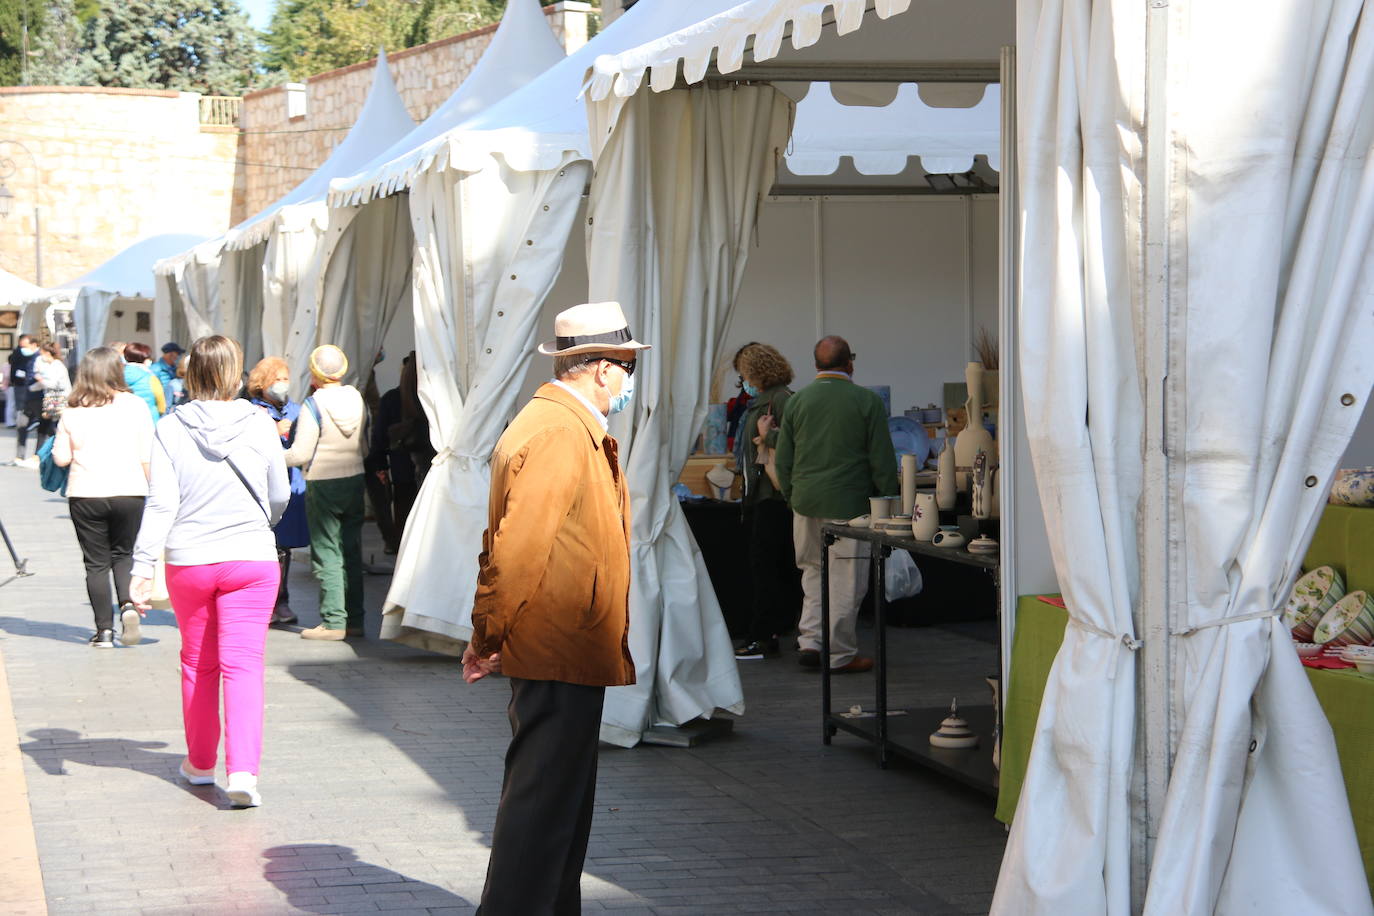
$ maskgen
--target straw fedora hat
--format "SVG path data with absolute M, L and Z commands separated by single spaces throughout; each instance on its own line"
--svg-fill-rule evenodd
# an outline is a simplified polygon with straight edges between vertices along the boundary
M 543 355 L 560 356 L 614 350 L 648 350 L 650 346 L 634 340 L 619 303 L 611 301 L 576 305 L 558 314 L 555 320 L 555 340 L 545 342 L 537 348 Z

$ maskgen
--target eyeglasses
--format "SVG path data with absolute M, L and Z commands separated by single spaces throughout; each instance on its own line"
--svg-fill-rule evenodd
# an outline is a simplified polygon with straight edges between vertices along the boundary
M 588 364 L 603 361 L 611 363 L 621 367 L 626 373 L 627 377 L 633 376 L 636 368 L 636 360 L 626 361 L 603 357 L 595 357 L 586 361 Z

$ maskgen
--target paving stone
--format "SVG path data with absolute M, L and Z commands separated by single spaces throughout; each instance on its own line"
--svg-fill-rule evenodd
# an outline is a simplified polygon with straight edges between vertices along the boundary
M 35 575 L 0 585 L 0 630 L 50 914 L 402 913 L 471 914 L 480 896 L 500 790 L 509 690 L 500 681 L 463 686 L 456 662 L 374 639 L 388 578 L 367 576 L 368 639 L 321 645 L 274 628 L 267 638 L 266 723 L 260 810 L 232 810 L 218 789 L 181 786 L 175 770 L 184 753 L 177 668 L 179 641 L 173 614 L 151 612 L 142 645 L 106 651 L 89 650 L 90 613 L 65 501 L 40 491 L 32 471 L 0 466 L 0 513 Z M 585 913 L 967 913 L 987 910 L 1006 836 L 987 799 L 899 760 L 881 771 L 868 744 L 841 734 L 828 748 L 819 741 L 819 680 L 787 657 L 740 664 L 748 708 L 731 735 L 693 748 L 602 748 L 595 821 L 583 883 Z M 890 632 L 892 705 L 942 705 L 952 696 L 984 703 L 983 673 L 995 667 L 995 646 L 962 633 L 931 627 Z M 291 581 L 292 603 L 305 627 L 318 621 L 307 553 L 298 550 Z M 835 705 L 873 704 L 871 675 L 836 680 Z M 371 526 L 365 553 L 386 562 Z

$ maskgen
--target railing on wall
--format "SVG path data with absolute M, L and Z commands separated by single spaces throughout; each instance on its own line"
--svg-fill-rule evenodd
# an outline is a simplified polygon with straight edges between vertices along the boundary
M 199 118 L 201 126 L 220 126 L 231 127 L 238 125 L 243 100 L 239 97 L 215 96 L 202 96 L 199 101 Z

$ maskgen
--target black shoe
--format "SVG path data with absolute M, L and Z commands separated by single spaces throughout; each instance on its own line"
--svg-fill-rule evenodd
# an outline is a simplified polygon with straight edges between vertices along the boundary
M 798 662 L 800 666 L 807 668 L 820 668 L 820 654 L 818 650 L 810 649 L 800 649 L 798 656 Z
M 270 624 L 276 626 L 287 626 L 296 624 L 298 620 L 297 616 L 290 610 L 289 606 L 282 604 L 278 604 L 274 609 Z
M 775 639 L 760 641 L 753 641 L 735 650 L 735 658 L 740 659 L 759 659 L 779 656 L 778 641 Z
M 100 629 L 93 635 L 89 641 L 89 645 L 94 648 L 114 648 L 114 633 L 112 629 Z

